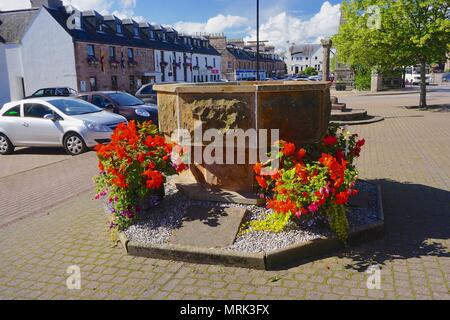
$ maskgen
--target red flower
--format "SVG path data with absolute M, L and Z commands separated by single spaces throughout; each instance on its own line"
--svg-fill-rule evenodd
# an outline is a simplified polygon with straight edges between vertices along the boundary
M 340 205 L 344 205 L 347 204 L 349 198 L 349 194 L 346 190 L 345 192 L 343 192 L 336 194 L 336 204 Z
M 261 175 L 262 165 L 261 163 L 257 163 L 255 164 L 253 169 L 254 169 L 255 174 L 260 175 Z
M 142 174 L 147 178 L 146 185 L 148 189 L 158 189 L 162 186 L 164 182 L 164 178 L 160 172 L 155 170 L 149 169 Z
M 327 146 L 331 146 L 337 144 L 338 141 L 336 137 L 334 136 L 328 136 L 323 139 L 323 143 Z
M 356 145 L 357 147 L 362 148 L 365 144 L 366 143 L 365 139 L 361 139 L 363 140 L 359 140 Z
M 340 161 L 344 159 L 345 159 L 345 153 L 341 150 L 337 150 L 335 154 L 336 158 Z
M 268 188 L 268 185 L 266 181 L 263 177 L 257 176 L 256 178 L 258 183 L 261 188 L 266 189 Z
M 102 162 L 100 160 L 98 166 L 98 167 L 101 172 L 102 172 L 106 171 L 104 170 L 104 166 Z
M 295 153 L 295 149 L 296 149 L 294 144 L 292 143 L 285 143 L 283 147 L 283 154 L 287 157 L 291 156 Z
M 297 156 L 298 160 L 302 160 L 306 155 L 306 153 L 307 153 L 305 149 L 302 148 L 298 151 Z

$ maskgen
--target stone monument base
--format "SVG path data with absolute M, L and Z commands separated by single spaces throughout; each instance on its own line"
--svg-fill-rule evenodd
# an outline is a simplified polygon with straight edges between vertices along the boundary
M 248 205 L 257 205 L 265 202 L 252 193 L 238 192 L 215 188 L 211 188 L 203 184 L 198 182 L 190 171 L 186 171 L 178 176 L 175 180 L 175 184 L 178 189 L 193 200 L 209 201 L 216 202 L 232 203 Z

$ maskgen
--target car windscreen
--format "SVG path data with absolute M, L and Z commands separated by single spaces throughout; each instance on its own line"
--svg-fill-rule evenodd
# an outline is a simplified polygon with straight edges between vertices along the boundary
M 82 100 L 61 99 L 59 100 L 55 100 L 47 101 L 51 104 L 66 115 L 73 116 L 94 113 L 101 112 L 103 110 L 89 103 Z
M 135 106 L 144 105 L 145 103 L 141 100 L 129 94 L 125 93 L 111 93 L 106 95 L 114 101 L 114 102 L 120 106 Z

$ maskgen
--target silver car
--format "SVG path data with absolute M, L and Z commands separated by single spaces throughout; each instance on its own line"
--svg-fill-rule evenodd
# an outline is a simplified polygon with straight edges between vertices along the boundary
M 15 147 L 64 147 L 69 155 L 78 155 L 99 144 L 108 143 L 115 128 L 121 123 L 128 122 L 124 117 L 107 112 L 87 102 L 75 98 L 49 97 L 50 98 L 30 99 L 13 102 L 4 105 L 0 110 L 0 156 L 12 153 Z

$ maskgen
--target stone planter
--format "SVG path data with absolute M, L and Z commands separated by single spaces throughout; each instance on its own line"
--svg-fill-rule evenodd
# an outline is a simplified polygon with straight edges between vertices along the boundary
M 222 132 L 235 129 L 249 130 L 254 129 L 258 132 L 262 129 L 279 129 L 280 139 L 293 142 L 297 145 L 316 142 L 323 138 L 329 124 L 331 114 L 330 83 L 326 82 L 307 83 L 274 81 L 274 82 L 257 82 L 155 85 L 154 89 L 158 92 L 158 105 L 160 132 L 169 138 L 178 129 L 186 129 L 192 137 L 191 144 L 204 149 L 211 143 L 204 141 L 193 141 L 195 125 L 200 123 L 202 133 L 209 129 L 216 129 Z M 210 188 L 242 192 L 253 192 L 255 180 L 252 167 L 254 163 L 248 163 L 237 165 L 195 163 L 191 165 L 191 171 L 198 182 Z M 255 149 L 259 150 L 257 141 L 246 142 L 245 151 Z M 263 146 L 265 154 L 270 146 L 270 138 L 267 146 Z M 236 147 L 233 152 L 243 151 Z

